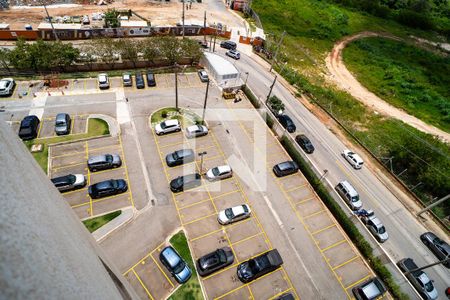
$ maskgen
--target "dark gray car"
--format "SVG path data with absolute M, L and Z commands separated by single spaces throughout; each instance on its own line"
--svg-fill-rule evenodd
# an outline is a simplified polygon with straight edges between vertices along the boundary
M 439 260 L 444 260 L 450 258 L 450 246 L 446 242 L 442 240 L 433 233 L 431 232 L 426 232 L 420 236 L 420 238 L 425 245 L 434 253 Z M 443 265 L 448 268 L 450 268 L 450 260 L 447 260 Z
M 281 177 L 296 173 L 297 172 L 299 168 L 296 162 L 292 161 L 287 161 L 278 164 L 273 167 L 273 171 L 277 177 Z
M 185 190 L 193 188 L 201 185 L 201 178 L 200 174 L 196 173 L 194 174 L 190 174 L 182 176 L 180 176 L 174 179 L 170 182 L 170 187 L 171 191 L 175 193 L 177 192 L 181 192 Z
M 224 247 L 203 256 L 197 260 L 198 272 L 200 276 L 206 276 L 227 266 L 232 264 L 234 261 L 234 256 L 232 250 L 228 247 Z
M 172 167 L 184 164 L 185 163 L 193 162 L 195 159 L 195 155 L 193 150 L 191 149 L 181 149 L 166 155 L 166 162 L 169 167 Z
M 71 119 L 68 113 L 60 113 L 56 115 L 55 124 L 55 133 L 58 135 L 65 135 L 70 133 L 71 123 Z
M 126 192 L 128 188 L 126 181 L 122 179 L 111 179 L 109 180 L 103 181 L 89 186 L 88 189 L 89 196 L 94 199 L 99 198 L 105 197 L 122 193 Z
M 87 162 L 88 167 L 91 172 L 95 172 L 101 170 L 116 168 L 120 167 L 122 163 L 119 155 L 113 154 L 106 154 L 102 155 L 90 156 Z

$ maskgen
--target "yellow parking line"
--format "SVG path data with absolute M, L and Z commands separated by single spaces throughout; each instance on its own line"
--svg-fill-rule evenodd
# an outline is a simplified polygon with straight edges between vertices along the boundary
M 279 181 L 283 181 L 285 179 L 299 175 L 299 172 L 298 172 L 285 176 L 281 177 L 277 177 L 278 182 Z
M 198 147 L 194 150 L 198 151 L 202 151 L 207 150 L 212 148 L 216 148 L 216 146 L 214 145 L 209 145 L 211 146 L 202 147 L 204 146 L 200 147 Z
M 140 283 L 142 287 L 143 287 L 147 294 L 150 298 L 152 300 L 154 299 L 150 293 L 147 288 L 144 284 L 141 279 L 138 275 L 133 269 L 132 271 L 133 273 L 136 277 Z
M 326 211 L 327 210 L 323 209 L 319 211 L 308 215 L 303 217 L 303 219 L 306 219 L 320 214 L 326 212 Z
M 342 263 L 337 266 L 333 267 L 333 270 L 335 270 L 355 260 L 359 258 L 359 256 L 354 256 L 354 257 L 348 260 L 343 263 Z
M 217 155 L 215 156 L 209 157 L 204 159 L 204 162 L 216 159 L 221 157 L 221 155 Z
M 217 213 L 213 213 L 208 215 L 207 215 L 196 219 L 188 222 L 186 223 L 182 223 L 183 227 L 184 226 L 197 222 L 210 217 L 216 215 L 217 215 Z
M 311 233 L 313 235 L 317 234 L 331 228 L 336 226 L 336 224 L 334 223 L 330 225 L 318 230 Z
M 157 262 L 155 258 L 152 255 L 150 256 L 157 266 L 158 268 L 170 284 L 172 287 L 173 289 L 174 285 L 162 269 Z
M 223 231 L 223 228 L 218 229 L 207 233 L 195 238 L 189 240 L 190 242 L 194 242 L 195 241 L 206 237 L 222 231 Z
M 78 204 L 71 206 L 72 209 L 88 205 L 91 203 L 89 202 L 84 202 L 80 204 Z
M 292 283 L 291 280 L 286 271 L 283 266 L 282 268 L 281 268 L 289 284 L 290 285 L 293 292 L 295 296 L 294 298 L 299 299 L 300 299 L 300 298 L 297 293 L 297 292 Z
M 187 167 L 188 166 L 195 164 L 195 161 L 189 163 L 185 163 L 181 165 L 172 167 L 166 167 L 164 164 L 163 167 L 168 169 L 169 170 L 174 170 Z
M 40 122 L 38 131 L 37 136 L 37 138 L 40 138 L 41 130 L 43 126 L 44 122 Z
M 178 145 L 185 144 L 185 143 L 184 139 L 182 142 L 170 143 L 171 144 L 160 145 L 160 148 L 163 149 L 169 147 Z
M 339 241 L 335 243 L 334 243 L 331 245 L 322 249 L 319 250 L 322 252 L 324 252 L 339 245 L 344 243 L 348 241 L 345 239 L 343 239 Z
M 84 90 L 86 90 L 87 80 L 88 79 L 84 79 L 83 82 L 83 86 Z
M 103 151 L 106 149 L 115 148 L 119 148 L 117 149 L 113 149 L 117 151 L 112 151 L 114 152 L 118 151 L 119 152 L 123 155 L 123 151 L 120 149 L 120 145 L 108 145 L 108 146 L 93 148 L 92 146 L 90 149 L 91 154 L 92 152 Z
M 361 279 L 353 283 L 345 288 L 346 289 L 352 288 L 353 287 L 362 282 L 366 280 L 372 276 L 370 273 L 369 275 L 368 275 Z
M 75 166 L 84 165 L 87 163 L 85 162 L 82 163 L 70 164 L 62 166 L 56 167 L 51 168 L 54 170 L 58 170 L 66 168 L 70 168 Z
M 73 120 L 72 118 L 71 125 L 70 134 L 74 133 L 73 132 L 74 125 L 75 121 L 75 117 Z
M 127 193 L 123 193 L 114 195 L 107 197 L 102 198 L 95 200 L 91 199 L 92 203 L 96 203 L 104 201 L 109 200 L 120 197 L 120 196 L 129 195 L 128 191 Z M 75 208 L 89 204 L 91 202 L 84 202 L 86 203 L 78 204 L 70 207 Z M 88 195 L 87 196 L 90 198 Z
M 69 152 L 71 153 L 61 155 L 53 156 L 52 155 L 52 159 L 58 158 L 65 157 L 75 156 L 80 154 L 84 154 L 87 152 L 83 151 L 76 151 L 72 152 Z
M 161 246 L 165 244 L 165 242 L 163 242 L 156 247 L 156 248 L 151 251 L 141 259 L 134 265 L 130 268 L 124 273 L 123 274 L 124 276 L 131 271 L 138 265 L 140 264 L 145 260 L 151 255 L 154 254 L 152 253 L 161 247 Z
M 252 300 L 253 299 L 254 300 L 255 299 L 253 295 L 252 290 L 251 291 L 250 285 L 247 285 L 248 290 L 250 294 Z
M 296 205 L 300 204 L 316 199 L 315 197 L 309 197 L 311 198 L 307 198 L 294 203 Z
M 78 192 L 82 191 L 86 191 L 88 189 L 86 188 L 81 188 L 83 189 L 78 189 L 74 190 L 61 193 L 61 194 L 65 196 L 66 195 L 72 194 Z
M 246 238 L 240 240 L 233 243 L 231 244 L 234 245 L 235 245 L 246 241 L 254 238 L 263 234 L 263 232 L 259 232 L 259 233 L 253 235 Z
M 128 184 L 128 189 L 130 196 L 130 200 L 132 207 L 135 207 L 132 192 L 131 187 L 131 183 L 129 179 L 129 176 L 127 167 L 125 167 L 125 174 L 126 180 Z M 124 151 L 121 136 L 119 133 L 119 144 L 121 149 L 122 155 L 122 159 L 123 165 L 127 166 L 126 165 L 125 153 Z
M 235 190 L 233 191 L 227 192 L 219 195 L 212 198 L 214 200 L 216 200 L 228 195 L 235 193 L 239 193 L 241 191 L 237 190 Z
M 86 160 L 88 160 L 88 155 L 89 151 L 88 147 L 88 143 L 89 142 L 85 141 L 85 148 Z M 89 195 L 90 203 L 90 212 L 91 218 L 93 215 L 93 206 L 92 199 Z M 90 171 L 88 167 L 87 174 L 87 183 L 89 187 L 90 185 Z
M 195 206 L 199 204 L 206 203 L 204 202 L 208 202 L 210 201 L 209 197 L 208 199 L 202 200 L 185 206 L 180 206 L 179 209 L 181 210 Z
M 293 289 L 291 288 L 289 288 L 285 290 L 274 295 L 270 298 L 268 299 L 271 300 L 275 299 L 284 294 L 290 291 L 291 290 Z
M 305 184 L 297 186 L 293 188 L 286 190 L 287 193 L 288 191 L 288 193 L 304 187 L 308 185 L 306 182 Z
M 275 273 L 276 272 L 280 271 L 280 269 L 277 269 L 260 277 L 254 280 L 249 283 L 246 283 L 230 291 L 215 298 L 214 298 L 215 300 L 220 299 L 229 295 L 247 286 L 251 283 L 253 283 L 259 281 L 264 278 L 270 275 Z
M 126 169 L 126 165 L 122 163 L 122 166 L 117 168 L 109 169 L 102 170 L 100 171 L 93 172 L 91 173 L 95 175 L 102 174 L 108 172 L 110 172 L 116 170 L 122 170 Z M 125 172 L 122 173 L 125 175 Z

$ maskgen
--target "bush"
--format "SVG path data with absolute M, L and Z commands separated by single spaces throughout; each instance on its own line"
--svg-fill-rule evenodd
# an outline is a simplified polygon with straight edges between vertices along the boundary
M 400 10 L 396 18 L 398 22 L 402 24 L 413 28 L 417 28 L 421 29 L 426 30 L 434 29 L 435 25 L 434 27 L 433 21 L 430 18 L 426 13 L 420 13 L 406 9 L 404 10 Z

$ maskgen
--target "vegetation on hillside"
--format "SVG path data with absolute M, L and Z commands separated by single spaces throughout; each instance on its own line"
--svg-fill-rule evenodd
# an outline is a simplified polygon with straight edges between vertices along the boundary
M 91 233 L 95 231 L 107 223 L 119 216 L 122 212 L 121 210 L 117 210 L 112 212 L 105 215 L 100 216 L 92 218 L 82 221 L 88 230 Z
M 389 103 L 404 110 L 428 123 L 450 132 L 450 58 L 446 56 L 441 56 L 419 48 L 397 41 L 381 38 L 365 38 L 351 43 L 344 49 L 343 58 L 346 65 L 363 85 Z

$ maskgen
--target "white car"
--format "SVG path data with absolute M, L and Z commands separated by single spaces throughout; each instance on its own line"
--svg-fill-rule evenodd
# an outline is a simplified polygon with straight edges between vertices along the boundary
M 200 125 L 193 125 L 186 128 L 186 136 L 187 138 L 191 138 L 203 136 L 208 134 L 208 129 L 206 126 Z
M 107 89 L 111 86 L 109 84 L 109 79 L 107 74 L 105 73 L 100 73 L 98 76 L 98 85 L 100 89 Z
M 228 165 L 224 165 L 222 166 L 214 167 L 206 172 L 206 178 L 210 181 L 220 180 L 232 177 L 233 173 L 231 167 Z
M 207 72 L 204 70 L 200 70 L 202 71 L 198 71 L 198 73 L 199 77 L 202 82 L 207 82 L 209 79 Z
M 179 121 L 175 119 L 169 119 L 171 120 L 166 120 L 155 126 L 155 131 L 157 135 L 161 135 L 173 132 L 177 132 L 181 131 L 181 127 Z
M 236 50 L 228 50 L 226 53 L 226 55 L 237 60 L 240 59 L 240 53 Z
M 251 211 L 248 205 L 244 204 L 237 206 L 229 208 L 228 208 L 219 212 L 218 217 L 218 222 L 223 225 L 230 224 L 247 218 L 251 216 Z
M 347 149 L 345 149 L 344 151 L 343 149 L 342 156 L 356 169 L 361 169 L 364 163 L 361 157 L 357 154 Z
M 0 96 L 11 96 L 13 93 L 15 85 L 15 82 L 13 78 L 4 78 L 0 80 Z

